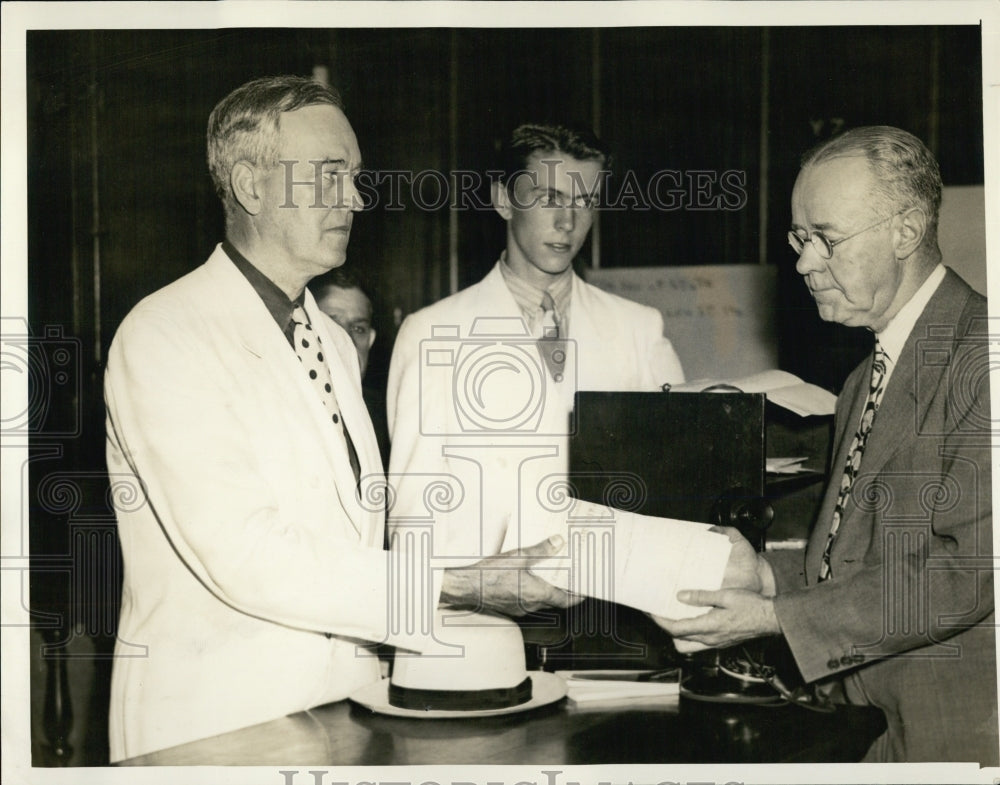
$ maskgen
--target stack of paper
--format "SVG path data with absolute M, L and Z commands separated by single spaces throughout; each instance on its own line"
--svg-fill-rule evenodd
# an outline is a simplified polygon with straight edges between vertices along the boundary
M 667 671 L 629 670 L 603 670 L 559 671 L 555 673 L 566 681 L 568 698 L 577 703 L 644 698 L 653 698 L 677 696 L 679 692 L 680 669 L 672 669 Z
M 815 385 L 804 382 L 795 375 L 779 370 L 770 370 L 750 376 L 734 379 L 703 379 L 670 387 L 670 392 L 739 391 L 747 393 L 765 393 L 768 400 L 801 416 L 816 415 L 828 415 L 834 413 L 836 397 L 826 390 Z
M 721 587 L 731 548 L 727 535 L 711 531 L 708 524 L 640 515 L 575 499 L 568 514 L 565 546 L 561 552 L 532 566 L 533 573 L 565 591 L 623 604 L 645 612 L 672 619 L 691 618 L 707 612 L 708 608 L 681 603 L 676 596 L 681 589 L 717 590 Z
M 809 459 L 806 457 L 768 457 L 765 462 L 765 469 L 768 474 L 793 474 L 807 471 L 802 464 Z

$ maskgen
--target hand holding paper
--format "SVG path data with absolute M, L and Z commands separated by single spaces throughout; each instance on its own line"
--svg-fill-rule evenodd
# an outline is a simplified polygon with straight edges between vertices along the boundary
M 773 596 L 775 592 L 775 583 L 773 573 L 769 564 L 743 536 L 734 527 L 716 527 L 712 530 L 726 534 L 732 546 L 731 554 L 727 564 L 721 588 L 730 588 L 745 589 L 753 592 L 762 593 L 766 596 Z
M 682 653 L 691 653 L 707 647 L 721 648 L 762 636 L 781 633 L 771 600 L 776 590 L 774 576 L 770 566 L 735 529 L 725 528 L 724 532 L 729 536 L 733 549 L 721 590 L 707 591 L 691 588 L 680 591 L 678 599 L 695 607 L 711 606 L 711 610 L 696 619 L 653 615 L 654 620 L 674 637 L 677 650 Z
M 533 546 L 485 558 L 469 566 L 445 569 L 440 598 L 442 603 L 453 607 L 482 608 L 515 617 L 546 608 L 564 608 L 579 602 L 582 598 L 568 594 L 549 582 L 541 580 L 534 574 L 533 564 L 547 561 L 554 554 L 566 549 L 562 537 L 554 536 Z
M 534 564 L 532 572 L 566 591 L 630 606 L 648 613 L 671 618 L 691 618 L 708 610 L 680 602 L 676 594 L 682 589 L 716 590 L 725 585 L 751 585 L 757 576 L 745 553 L 739 552 L 737 560 L 729 567 L 733 544 L 724 532 L 714 531 L 707 524 L 639 515 L 577 500 L 568 515 L 567 547 L 553 558 Z
M 716 591 L 693 590 L 680 592 L 680 599 L 684 602 L 689 602 L 700 609 L 709 604 L 712 609 L 697 618 L 664 618 L 653 615 L 654 620 L 675 638 L 675 645 L 680 652 L 687 653 L 706 647 L 723 648 L 752 639 L 781 632 L 774 610 L 773 599 L 744 589 L 724 589 Z

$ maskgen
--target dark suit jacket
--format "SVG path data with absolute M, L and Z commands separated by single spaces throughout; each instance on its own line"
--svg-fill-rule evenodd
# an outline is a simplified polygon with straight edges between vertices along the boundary
M 870 356 L 851 373 L 837 404 L 832 476 L 802 564 L 789 573 L 774 561 L 778 587 L 774 610 L 805 681 L 841 678 L 848 701 L 879 706 L 887 716 L 888 730 L 870 750 L 868 760 L 971 760 L 997 766 L 998 752 L 992 542 L 988 331 L 986 301 L 950 270 L 918 319 L 888 382 L 831 554 L 832 580 L 816 583 L 847 452 L 866 398 L 872 363 Z

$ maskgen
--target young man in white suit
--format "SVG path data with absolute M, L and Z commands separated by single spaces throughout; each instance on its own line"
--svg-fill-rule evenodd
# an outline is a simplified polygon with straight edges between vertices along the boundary
M 388 384 L 388 414 L 391 440 L 389 484 L 396 489 L 396 504 L 389 510 L 389 531 L 405 532 L 416 521 L 432 519 L 434 553 L 472 560 L 552 534 L 553 516 L 568 469 L 567 449 L 573 396 L 577 390 L 655 391 L 684 379 L 681 364 L 664 332 L 659 311 L 601 291 L 576 275 L 571 265 L 590 231 L 609 152 L 590 131 L 555 125 L 526 124 L 516 128 L 500 153 L 503 179 L 492 184 L 493 207 L 506 223 L 506 250 L 483 281 L 407 317 L 401 327 L 393 351 Z M 434 507 L 428 490 L 448 486 L 451 494 Z
M 110 711 L 110 753 L 114 761 L 234 729 L 342 698 L 380 676 L 377 660 L 358 644 L 365 641 L 386 642 L 419 650 L 427 646 L 426 629 L 411 635 L 389 607 L 423 618 L 439 602 L 485 607 L 513 614 L 571 602 L 568 596 L 523 569 L 558 549 L 557 542 L 488 562 L 490 581 L 480 581 L 478 568 L 422 572 L 411 582 L 389 580 L 391 564 L 383 545 L 384 511 L 371 491 L 383 482 L 380 454 L 361 394 L 358 356 L 348 335 L 319 310 L 305 283 L 344 262 L 354 212 L 361 205 L 353 179 L 362 163 L 358 144 L 336 92 L 307 78 L 277 77 L 248 82 L 221 101 L 210 116 L 208 131 L 209 166 L 226 211 L 226 241 L 196 270 L 143 300 L 123 321 L 111 347 L 105 381 L 108 467 L 115 493 L 125 572 Z

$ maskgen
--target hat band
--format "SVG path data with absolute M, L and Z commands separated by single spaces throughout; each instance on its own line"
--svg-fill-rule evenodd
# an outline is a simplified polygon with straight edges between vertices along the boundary
M 532 696 L 532 680 L 528 677 L 515 687 L 478 690 L 435 690 L 401 687 L 390 683 L 388 693 L 389 704 L 398 708 L 421 711 L 435 710 L 472 711 L 476 710 L 509 708 L 528 702 Z

